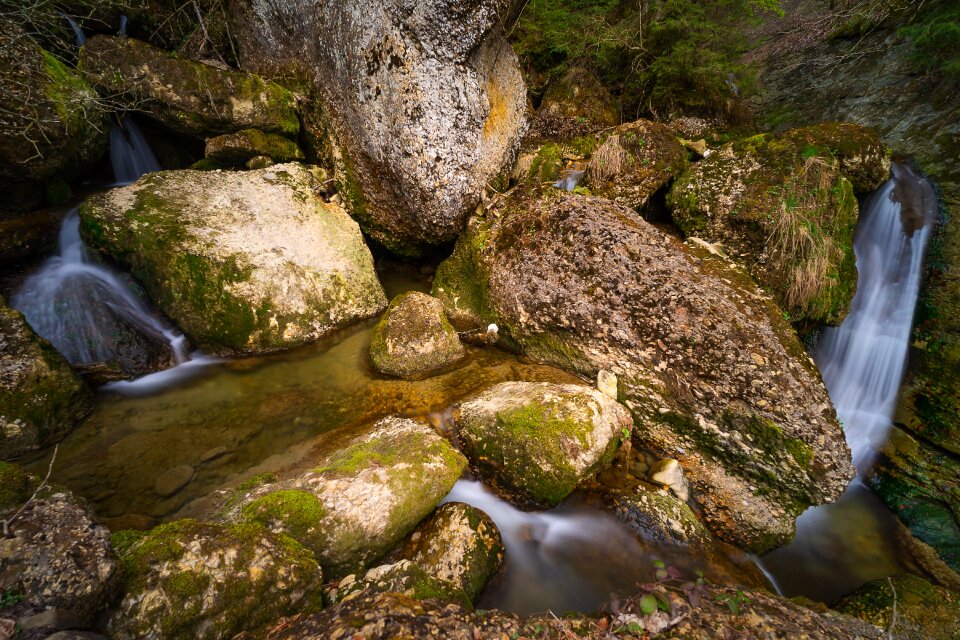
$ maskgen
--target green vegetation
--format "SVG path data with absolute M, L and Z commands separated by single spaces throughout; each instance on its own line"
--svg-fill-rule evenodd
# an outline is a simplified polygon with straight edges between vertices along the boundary
M 544 78 L 572 64 L 582 64 L 592 68 L 623 102 L 624 112 L 632 114 L 686 111 L 708 115 L 716 114 L 737 117 L 741 109 L 738 98 L 753 89 L 753 72 L 738 59 L 747 46 L 741 28 L 766 13 L 779 11 L 779 0 L 648 0 L 638 3 L 621 0 L 529 0 L 513 33 L 514 45 L 530 76 Z
M 954 0 L 934 0 L 925 4 L 924 8 L 917 14 L 911 23 L 900 29 L 900 33 L 909 38 L 914 43 L 914 58 L 926 70 L 941 72 L 950 81 L 960 84 L 960 5 Z

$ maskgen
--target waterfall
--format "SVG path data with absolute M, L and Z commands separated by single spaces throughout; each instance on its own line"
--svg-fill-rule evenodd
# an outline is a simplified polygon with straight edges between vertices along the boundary
M 113 122 L 109 131 L 110 149 L 110 157 L 116 181 L 120 185 L 132 183 L 144 174 L 158 171 L 162 169 L 139 128 L 130 116 L 125 116 L 117 122 Z
M 82 29 L 70 16 L 66 14 L 61 12 L 60 15 L 68 22 L 75 34 L 76 38 L 76 43 L 78 47 L 84 45 L 86 37 Z
M 858 470 L 861 474 L 872 461 L 874 451 L 883 445 L 888 435 L 900 386 L 905 370 L 914 311 L 921 280 L 924 254 L 936 208 L 936 198 L 931 186 L 908 167 L 895 164 L 893 177 L 869 201 L 857 231 L 855 246 L 859 276 L 858 287 L 848 316 L 840 327 L 825 330 L 814 356 L 842 424 Z

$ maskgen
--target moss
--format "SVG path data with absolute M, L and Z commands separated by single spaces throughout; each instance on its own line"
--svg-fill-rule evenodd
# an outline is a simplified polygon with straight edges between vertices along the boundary
M 18 506 L 28 499 L 37 481 L 16 464 L 0 461 L 0 513 L 4 512 Z
M 431 295 L 441 300 L 447 315 L 454 325 L 462 329 L 471 329 L 498 322 L 498 317 L 490 301 L 488 286 L 488 278 L 483 267 L 482 258 L 488 232 L 486 223 L 475 219 L 470 222 L 468 229 L 457 239 L 453 254 L 438 266 L 431 290 Z
M 297 490 L 281 490 L 267 494 L 244 505 L 241 514 L 245 521 L 263 525 L 272 530 L 279 527 L 288 535 L 310 548 L 315 548 L 319 546 L 316 540 L 311 540 L 317 536 L 318 525 L 327 512 L 320 501 L 313 493 Z
M 563 168 L 563 147 L 555 143 L 547 143 L 540 147 L 531 165 L 528 175 L 529 178 L 537 182 L 554 182 L 560 179 Z

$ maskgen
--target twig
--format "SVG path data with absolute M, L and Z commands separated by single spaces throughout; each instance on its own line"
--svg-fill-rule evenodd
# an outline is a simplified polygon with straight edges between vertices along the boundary
M 893 594 L 893 601 L 891 619 L 890 625 L 888 629 L 888 636 L 889 640 L 894 640 L 894 631 L 897 620 L 897 594 L 891 577 L 888 577 L 888 582 Z
M 50 478 L 58 452 L 59 444 L 57 444 L 54 449 L 53 454 L 51 458 L 46 476 L 28 500 L 9 518 L 2 521 L 3 529 L 3 537 L 7 538 L 11 537 L 10 530 L 10 526 L 21 514 L 28 505 L 36 498 L 40 491 L 46 487 Z

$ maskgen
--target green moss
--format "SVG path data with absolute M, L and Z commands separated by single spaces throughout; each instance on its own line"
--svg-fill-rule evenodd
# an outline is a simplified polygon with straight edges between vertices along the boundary
M 210 584 L 210 577 L 208 576 L 190 571 L 184 571 L 171 574 L 166 578 L 164 586 L 166 591 L 179 598 L 187 599 L 202 594 Z
M 554 182 L 560 179 L 563 168 L 563 146 L 553 143 L 548 143 L 541 146 L 532 162 L 528 175 L 529 178 L 537 182 Z
M 316 548 L 317 544 L 308 542 L 316 533 L 319 522 L 327 513 L 318 498 L 312 493 L 296 490 L 281 490 L 267 494 L 244 505 L 241 514 L 245 521 L 263 525 L 270 529 L 281 527 L 289 536 L 311 548 Z
M 18 506 L 28 499 L 36 483 L 34 479 L 16 464 L 0 461 L 0 513 Z
M 490 301 L 488 286 L 488 278 L 482 263 L 482 257 L 488 234 L 487 223 L 474 220 L 465 232 L 461 234 L 450 257 L 438 266 L 430 294 L 443 302 L 446 314 L 455 326 L 464 330 L 471 329 L 498 322 L 498 317 Z

